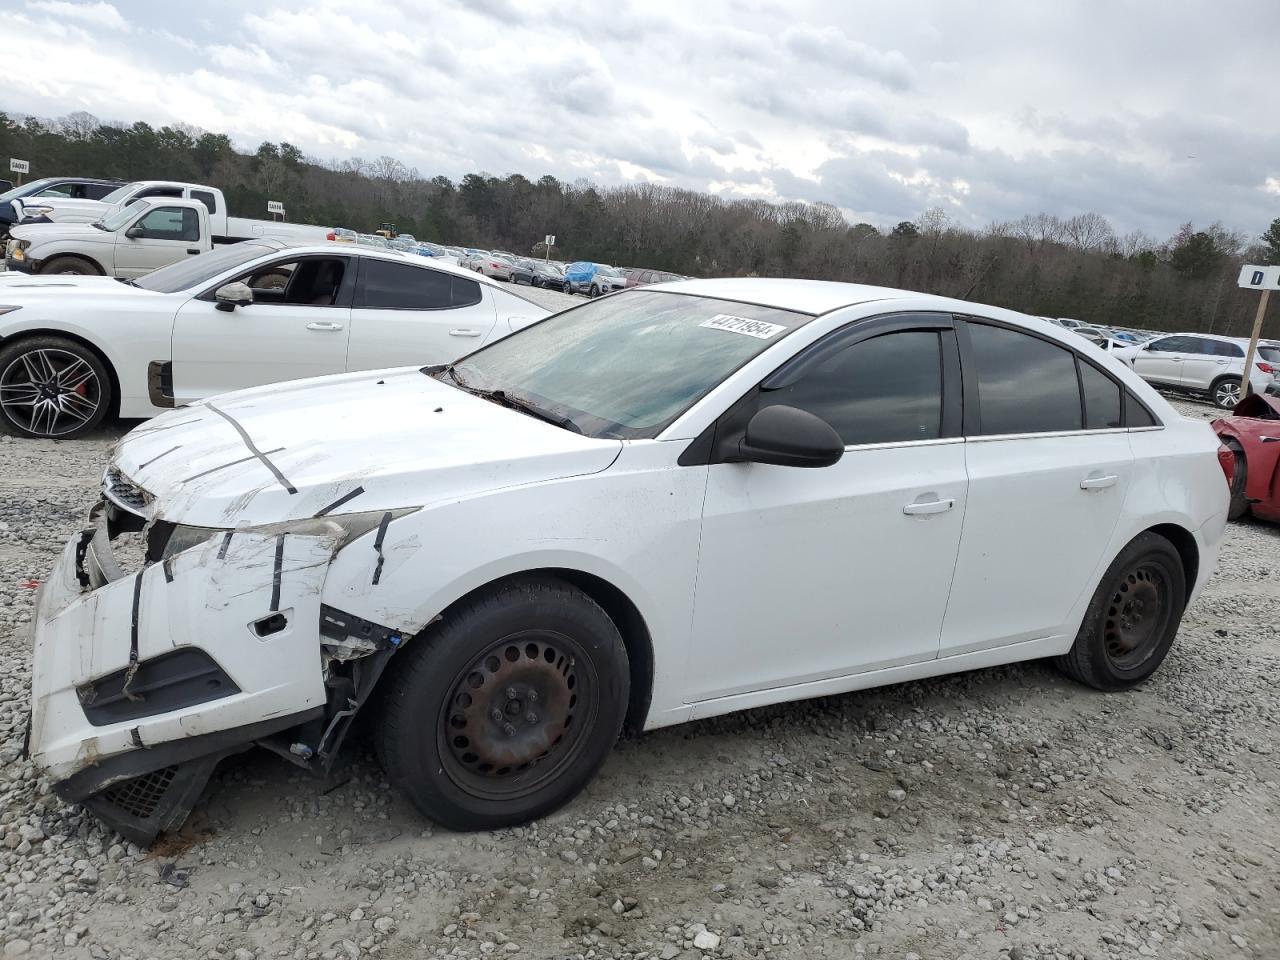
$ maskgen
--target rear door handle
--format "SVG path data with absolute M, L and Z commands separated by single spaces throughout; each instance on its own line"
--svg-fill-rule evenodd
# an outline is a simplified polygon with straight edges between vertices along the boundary
M 201 251 L 195 248 L 188 248 L 186 252 L 190 255 L 198 255 Z
M 315 331 L 328 332 L 336 332 L 344 329 L 344 325 L 340 323 L 312 321 L 306 324 L 306 329 Z
M 1119 479 L 1117 475 L 1107 475 L 1103 476 L 1089 476 L 1081 480 L 1079 485 L 1082 490 L 1091 490 L 1107 488 L 1115 485 Z
M 908 516 L 929 515 L 946 512 L 954 507 L 956 501 L 951 497 L 950 499 L 937 499 L 922 502 L 918 500 L 903 507 L 903 514 Z
M 456 328 L 449 331 L 451 336 L 466 337 L 478 337 L 482 333 L 478 330 L 463 328 Z

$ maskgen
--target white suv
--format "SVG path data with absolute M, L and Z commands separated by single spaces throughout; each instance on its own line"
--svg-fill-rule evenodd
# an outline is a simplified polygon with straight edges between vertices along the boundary
M 1201 334 L 1178 334 L 1156 338 L 1140 345 L 1113 352 L 1115 356 L 1132 366 L 1136 373 L 1153 386 L 1206 396 L 1218 407 L 1231 410 L 1240 399 L 1248 340 L 1238 338 Z M 1253 391 L 1260 393 L 1274 392 L 1275 374 L 1280 368 L 1280 348 L 1261 341 L 1250 378 Z

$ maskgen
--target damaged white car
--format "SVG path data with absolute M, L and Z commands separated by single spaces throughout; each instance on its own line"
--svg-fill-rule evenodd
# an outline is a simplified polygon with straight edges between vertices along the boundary
M 450 365 L 345 375 L 214 397 L 162 415 L 121 440 L 104 475 L 103 497 L 42 588 L 36 618 L 30 754 L 64 799 L 81 802 L 138 843 L 182 822 L 220 758 L 257 743 L 318 774 L 330 768 L 358 711 L 376 710 L 375 742 L 388 776 L 430 818 L 455 829 L 521 823 L 565 804 L 594 776 L 624 726 L 643 730 L 754 706 L 1046 656 L 1097 689 L 1125 689 L 1149 677 L 1169 651 L 1185 607 L 1213 572 L 1230 498 L 1212 431 L 1182 417 L 1127 368 L 1052 325 L 994 308 L 882 288 L 800 281 L 707 279 L 625 292 L 555 315 Z

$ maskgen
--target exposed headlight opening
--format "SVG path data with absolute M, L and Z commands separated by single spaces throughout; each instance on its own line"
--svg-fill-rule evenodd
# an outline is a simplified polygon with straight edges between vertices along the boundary
M 350 542 L 376 529 L 387 514 L 394 520 L 417 511 L 418 506 L 391 510 L 381 510 L 358 513 L 333 515 L 252 527 L 226 528 L 212 528 L 178 524 L 174 526 L 161 552 L 161 560 L 166 559 L 218 536 L 228 533 L 228 529 L 270 535 L 285 533 L 304 536 L 336 536 L 340 539 L 336 549 L 340 549 Z

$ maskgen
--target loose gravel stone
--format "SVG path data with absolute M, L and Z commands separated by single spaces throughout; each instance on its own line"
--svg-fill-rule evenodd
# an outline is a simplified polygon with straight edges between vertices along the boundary
M 386 782 L 365 739 L 352 742 L 351 763 L 331 784 L 318 782 L 261 750 L 226 759 L 187 826 L 146 852 L 112 834 L 81 808 L 64 804 L 21 756 L 30 678 L 30 620 L 37 587 L 94 499 L 108 447 L 124 430 L 113 424 L 89 440 L 58 443 L 0 438 L 0 843 L 0 940 L 3 957 L 67 957 L 73 960 L 358 960 L 412 956 L 466 960 L 503 955 L 601 960 L 696 960 L 700 957 L 997 960 L 1115 960 L 1279 957 L 1280 767 L 1280 524 L 1231 523 L 1215 577 L 1190 609 L 1168 660 L 1153 678 L 1133 693 L 1101 694 L 1079 687 L 1042 663 L 1021 664 L 724 716 L 623 740 L 592 787 L 566 808 L 538 822 L 488 833 L 454 834 L 427 824 Z M 1178 401 L 1186 415 L 1211 420 L 1211 407 Z

